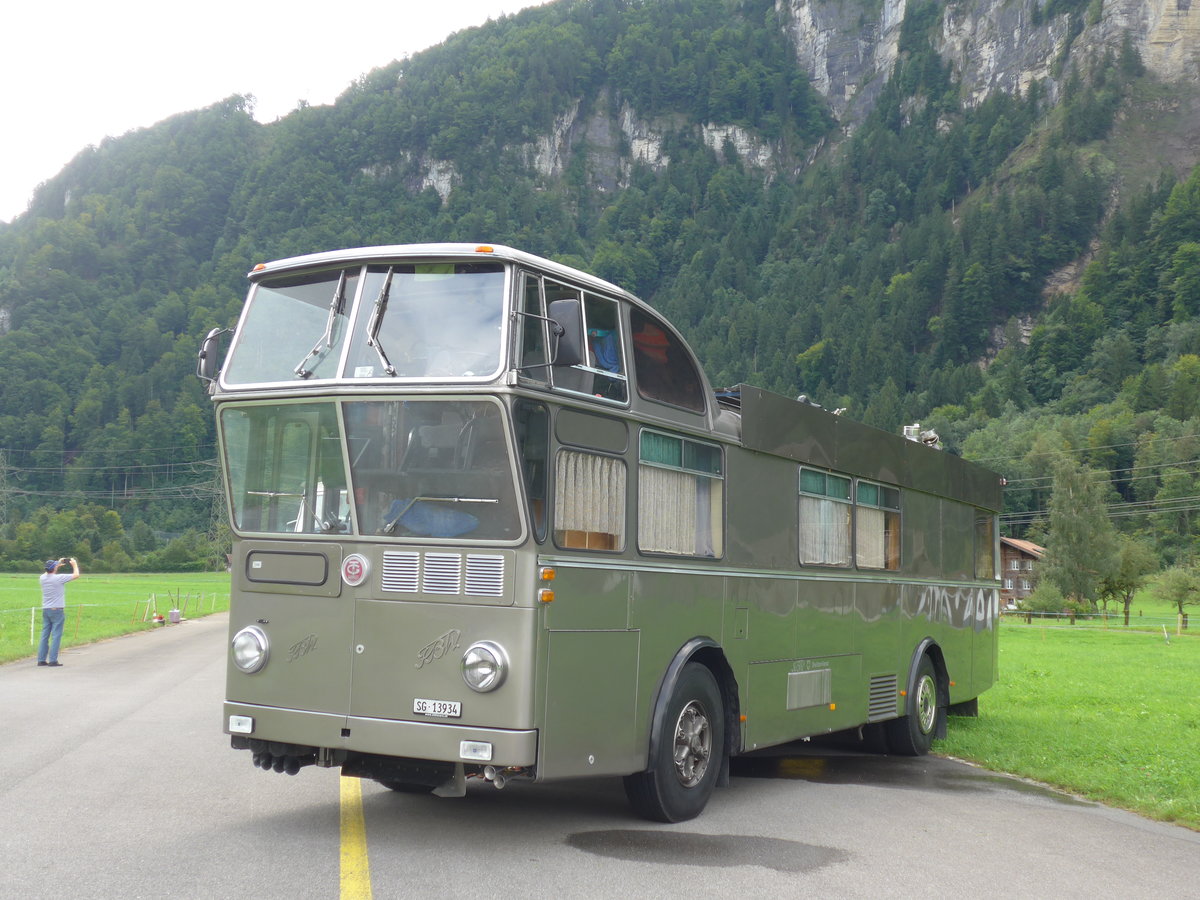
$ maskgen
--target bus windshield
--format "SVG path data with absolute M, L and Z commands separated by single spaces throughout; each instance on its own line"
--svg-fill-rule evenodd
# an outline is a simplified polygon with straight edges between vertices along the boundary
M 357 266 L 352 269 L 282 275 L 257 285 L 251 296 L 236 344 L 232 347 L 225 367 L 224 378 L 230 384 L 250 384 L 334 377 L 342 355 L 349 313 L 359 278 Z
M 470 378 L 495 375 L 499 367 L 504 306 L 504 270 L 499 263 L 372 265 L 367 273 L 345 375 L 354 379 L 390 377 L 424 379 Z
M 240 532 L 334 534 L 356 533 L 384 537 L 514 541 L 522 536 L 517 495 L 501 406 L 493 400 L 458 401 L 413 399 L 343 402 L 344 431 L 334 401 L 225 407 L 221 419 L 235 527 Z
M 378 378 L 416 380 L 480 379 L 494 377 L 500 368 L 504 311 L 504 265 L 493 262 L 371 264 L 363 275 L 361 268 L 283 274 L 262 280 L 252 291 L 236 343 L 230 350 L 223 377 L 228 385 L 243 385 L 343 378 L 356 379 Z

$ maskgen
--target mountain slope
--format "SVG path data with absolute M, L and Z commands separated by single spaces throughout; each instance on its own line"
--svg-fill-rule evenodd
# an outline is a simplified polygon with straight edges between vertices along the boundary
M 968 437 L 1024 410 L 1055 418 L 1068 445 L 1080 438 L 1066 418 L 1125 403 L 1108 417 L 1123 422 L 1162 408 L 1189 376 L 1192 236 L 1160 227 L 1191 195 L 1171 187 L 1197 164 L 1196 11 L 1157 1 L 1107 3 L 852 3 L 596 0 L 555 3 L 454 35 L 445 45 L 368 73 L 330 107 L 303 108 L 270 126 L 255 123 L 240 97 L 87 150 L 38 192 L 29 213 L 0 231 L 0 444 L 5 449 L 12 514 L 106 496 L 126 517 L 176 532 L 208 517 L 208 500 L 157 502 L 140 490 L 212 484 L 212 470 L 173 471 L 170 465 L 212 457 L 212 433 L 204 398 L 190 375 L 200 335 L 235 319 L 247 269 L 256 261 L 332 247 L 425 240 L 496 240 L 566 261 L 623 284 L 661 308 L 685 330 L 717 384 L 746 380 L 850 409 L 847 414 L 890 429 L 918 417 L 937 423 L 953 446 L 986 456 Z M 1101 359 L 1113 354 L 1120 327 L 1122 363 L 1098 374 Z M 1182 399 L 1166 416 L 1186 423 L 1193 411 Z M 1080 290 L 1060 299 L 1046 285 Z

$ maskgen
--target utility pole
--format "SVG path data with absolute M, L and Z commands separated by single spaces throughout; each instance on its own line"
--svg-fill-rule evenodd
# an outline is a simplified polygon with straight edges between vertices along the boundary
M 8 513 L 8 497 L 9 491 L 8 478 L 7 451 L 0 449 L 0 527 L 7 525 L 9 520 Z

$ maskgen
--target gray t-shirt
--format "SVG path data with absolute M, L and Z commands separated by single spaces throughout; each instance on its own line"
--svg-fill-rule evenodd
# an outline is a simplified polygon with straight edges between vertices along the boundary
M 56 609 L 61 609 L 65 607 L 65 584 L 72 580 L 73 574 L 58 574 L 44 573 L 40 578 L 43 596 L 43 608 Z

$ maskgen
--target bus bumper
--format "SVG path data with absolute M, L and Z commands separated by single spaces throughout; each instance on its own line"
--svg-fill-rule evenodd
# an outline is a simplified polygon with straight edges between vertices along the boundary
M 252 739 L 380 755 L 453 762 L 477 763 L 504 766 L 532 766 L 536 763 L 538 730 L 515 730 L 484 728 L 438 722 L 416 722 L 380 719 L 225 702 L 225 733 Z

